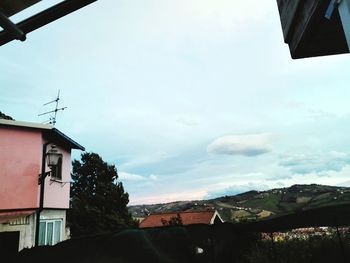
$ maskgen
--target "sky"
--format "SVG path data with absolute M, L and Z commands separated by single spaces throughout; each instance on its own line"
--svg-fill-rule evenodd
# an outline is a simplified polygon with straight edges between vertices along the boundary
M 146 204 L 185 200 L 204 199 L 235 194 L 254 189 L 260 190 L 312 183 L 343 186 L 350 186 L 350 111 L 349 104 L 350 92 L 349 55 L 342 55 L 296 60 L 291 59 L 288 46 L 284 43 L 276 1 L 262 0 L 101 0 L 29 34 L 25 42 L 13 41 L 0 48 L 0 110 L 20 121 L 41 122 L 47 120 L 37 115 L 52 108 L 43 104 L 55 98 L 59 89 L 61 93 L 61 105 L 68 108 L 58 115 L 56 127 L 81 144 L 90 152 L 97 152 L 106 162 L 116 165 L 120 180 L 129 194 L 130 204 Z M 45 1 L 10 19 L 18 21 L 58 1 Z M 81 152 L 74 152 L 74 158 L 79 158 Z

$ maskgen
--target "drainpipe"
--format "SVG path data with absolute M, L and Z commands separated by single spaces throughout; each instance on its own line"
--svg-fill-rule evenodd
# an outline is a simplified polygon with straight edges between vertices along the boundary
M 39 207 L 37 210 L 36 216 L 35 235 L 35 246 L 36 248 L 39 244 L 39 235 L 40 219 L 40 215 L 43 210 L 44 202 L 44 191 L 46 174 L 45 170 L 46 166 L 46 160 L 47 146 L 51 143 L 47 142 L 43 144 L 42 153 L 42 158 L 41 173 L 39 177 L 40 190 L 39 203 Z

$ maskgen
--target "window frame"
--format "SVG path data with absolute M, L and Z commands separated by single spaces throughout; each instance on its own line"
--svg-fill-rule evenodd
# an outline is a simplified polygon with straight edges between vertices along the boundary
M 62 181 L 62 172 L 63 160 L 63 156 L 61 153 L 60 156 L 58 160 L 58 162 L 56 166 L 51 166 L 51 179 L 55 181 Z
M 39 246 L 53 246 L 62 241 L 63 233 L 63 219 L 42 219 L 41 221 L 40 219 L 39 230 Z M 48 229 L 48 224 L 52 224 L 51 243 L 51 245 L 48 239 L 49 232 Z M 41 234 L 40 236 L 41 231 L 40 231 L 43 223 L 45 224 L 44 231 L 45 231 L 44 236 L 44 240 L 41 239 Z M 58 221 L 60 226 L 59 233 L 59 237 L 57 240 L 56 235 L 56 227 L 58 223 L 57 223 Z

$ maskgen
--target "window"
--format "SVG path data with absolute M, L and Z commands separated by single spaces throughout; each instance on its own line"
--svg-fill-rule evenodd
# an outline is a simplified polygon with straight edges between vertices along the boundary
M 61 241 L 62 239 L 62 220 L 42 220 L 40 221 L 39 234 L 39 246 L 50 245 L 54 245 Z
M 51 169 L 51 178 L 54 180 L 62 180 L 62 156 L 60 156 L 58 160 L 58 162 L 56 166 L 52 166 Z

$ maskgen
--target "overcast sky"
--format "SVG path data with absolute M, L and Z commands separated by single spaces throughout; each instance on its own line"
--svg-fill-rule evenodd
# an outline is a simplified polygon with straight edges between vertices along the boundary
M 53 99 L 61 89 L 62 106 L 69 107 L 58 115 L 56 127 L 84 146 L 89 151 L 97 152 L 105 160 L 117 166 L 120 178 L 130 196 L 130 204 L 167 202 L 177 200 L 200 199 L 234 194 L 252 189 L 258 190 L 308 183 L 350 186 L 350 114 L 349 102 L 350 64 L 348 55 L 296 60 L 291 59 L 288 47 L 283 40 L 276 0 L 101 0 L 28 35 L 25 42 L 15 41 L 0 47 L 0 110 L 18 120 L 34 122 L 46 121 L 36 115 L 52 108 L 41 105 Z M 17 21 L 56 1 L 45 0 L 40 5 L 12 18 Z M 73 157 L 78 158 L 80 153 L 76 152 Z

